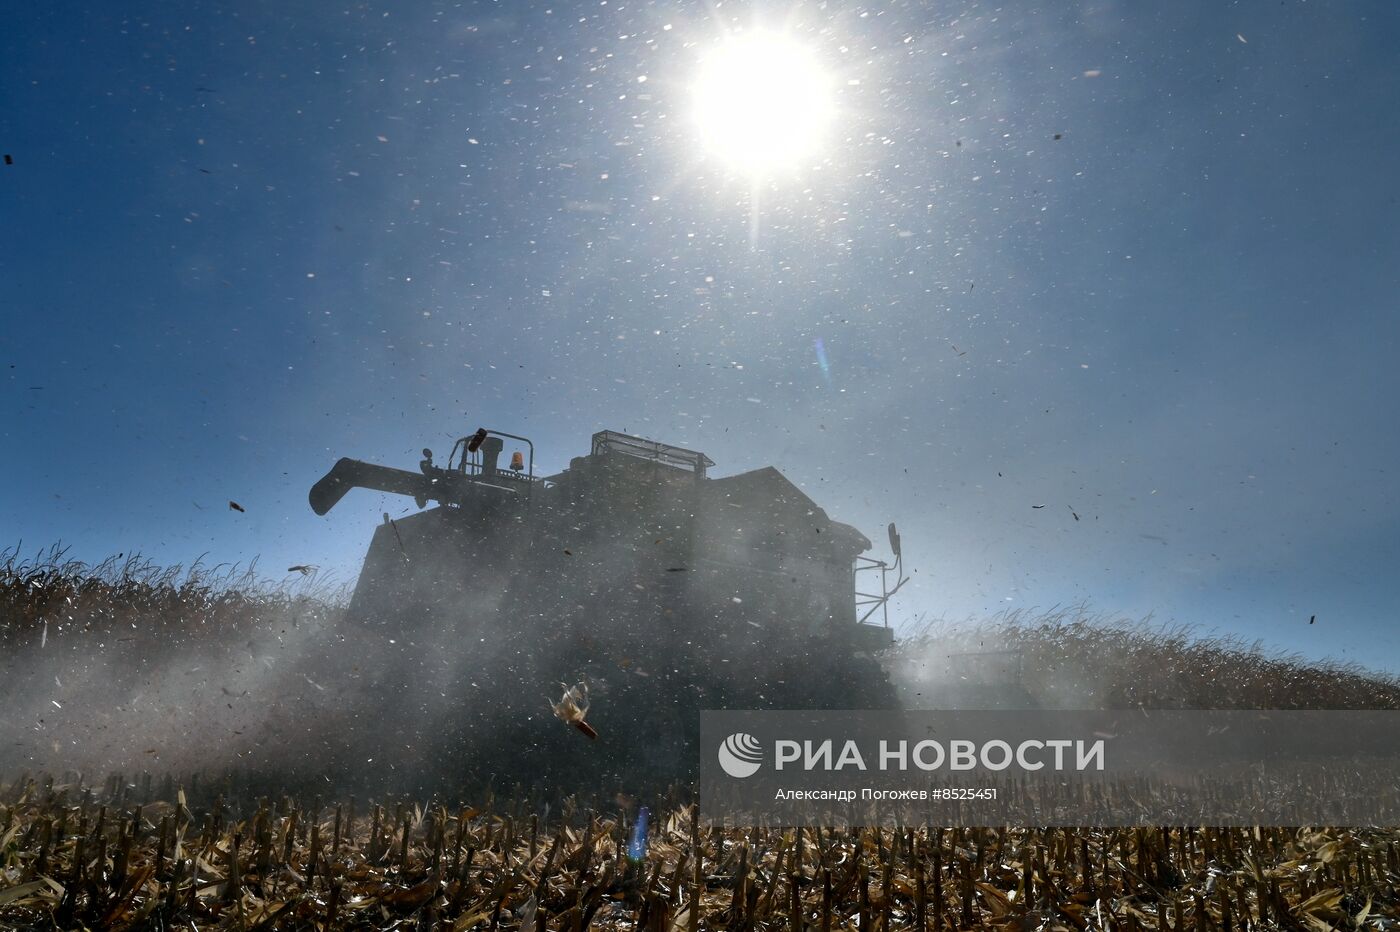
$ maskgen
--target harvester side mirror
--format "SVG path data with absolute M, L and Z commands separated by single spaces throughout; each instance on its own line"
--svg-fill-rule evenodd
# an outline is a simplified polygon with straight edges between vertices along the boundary
M 895 524 L 890 522 L 887 529 L 891 550 L 897 560 L 901 557 L 901 539 Z
M 489 434 L 485 428 L 479 428 L 471 437 L 468 441 L 466 450 L 470 453 L 476 453 Z

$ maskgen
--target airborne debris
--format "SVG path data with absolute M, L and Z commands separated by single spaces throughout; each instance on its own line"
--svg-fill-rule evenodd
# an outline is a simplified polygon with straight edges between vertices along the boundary
M 1033 504 L 1031 507 L 1034 509 L 1042 509 L 1046 506 L 1043 504 Z
M 296 572 L 304 575 L 309 575 L 316 571 L 317 567 L 314 565 L 295 565 L 288 567 L 287 572 L 290 573 Z
M 571 687 L 559 684 L 565 689 L 559 703 L 551 703 L 551 707 L 556 717 L 573 726 L 591 739 L 595 739 L 599 736 L 595 729 L 584 720 L 589 708 L 586 682 L 580 682 Z
M 245 508 L 235 501 L 229 499 L 228 505 L 229 509 L 235 511 L 242 513 L 245 513 Z

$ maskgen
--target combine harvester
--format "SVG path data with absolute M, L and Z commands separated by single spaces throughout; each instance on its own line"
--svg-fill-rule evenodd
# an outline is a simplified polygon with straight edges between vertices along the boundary
M 542 720 L 552 716 L 544 693 L 558 694 L 560 684 L 586 683 L 594 704 L 587 718 L 612 768 L 680 775 L 693 769 L 700 708 L 895 708 L 895 690 L 874 655 L 893 643 L 886 604 L 904 582 L 898 533 L 889 525 L 894 564 L 865 556 L 872 543 L 855 528 L 835 520 L 773 467 L 711 479 L 712 461 L 702 453 L 612 431 L 593 434 L 591 451 L 554 476 L 536 476 L 534 444 L 523 437 L 483 428 L 457 441 L 443 466 L 425 448 L 418 473 L 342 458 L 309 492 L 311 508 L 324 516 L 354 487 L 409 496 L 425 511 L 377 527 L 347 613 L 351 624 L 398 649 L 365 674 L 385 696 L 443 696 L 452 712 L 428 730 L 457 733 L 468 744 L 508 745 L 524 767 L 539 772 L 535 753 L 558 753 L 564 741 L 587 747 L 586 739 Z M 507 440 L 514 446 L 508 469 L 500 466 Z

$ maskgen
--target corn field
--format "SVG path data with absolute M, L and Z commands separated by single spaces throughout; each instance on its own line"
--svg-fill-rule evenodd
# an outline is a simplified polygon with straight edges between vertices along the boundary
M 1400 832 L 1360 828 L 955 829 L 915 824 L 899 830 L 806 828 L 729 829 L 700 825 L 687 788 L 536 786 L 505 791 L 500 780 L 407 790 L 388 767 L 403 750 L 382 747 L 353 773 L 320 765 L 314 781 L 261 770 L 240 781 L 166 763 L 143 741 L 130 747 L 139 777 L 116 774 L 94 785 L 75 772 L 16 774 L 0 747 L 0 867 L 0 929 L 491 929 L 572 932 L 589 928 L 696 930 L 973 929 L 991 927 L 1007 932 L 1339 932 L 1400 929 Z M 125 697 L 170 665 L 143 667 L 175 641 L 208 653 L 212 669 L 252 637 L 279 637 L 300 622 L 334 633 L 346 593 L 310 571 L 270 584 L 248 569 L 162 568 L 126 555 L 96 566 L 70 560 L 57 547 L 28 559 L 13 550 L 0 554 L 0 699 L 12 711 L 22 698 L 49 707 L 35 660 L 62 647 L 63 671 L 87 670 L 127 706 L 138 734 L 150 711 Z M 991 643 L 1019 657 L 1018 686 L 1047 707 L 1400 708 L 1400 682 L 1352 666 L 1313 662 L 1181 628 L 1112 621 L 1072 610 L 928 628 L 900 642 L 885 661 L 911 675 L 946 676 L 961 653 Z M 319 705 L 290 704 L 282 693 L 261 698 L 293 719 L 284 744 L 305 745 L 307 734 L 337 735 L 347 708 L 373 709 L 376 696 L 336 693 L 296 670 L 287 678 Z M 211 756 L 230 744 L 195 710 L 190 728 L 170 735 Z M 629 858 L 629 840 L 641 802 L 654 814 L 645 850 Z M 243 699 L 215 686 L 209 708 L 229 715 Z M 268 732 L 241 736 L 248 748 L 267 747 Z M 349 797 L 379 780 L 383 795 Z M 15 735 L 34 730 L 16 717 Z M 101 708 L 100 728 L 116 722 Z

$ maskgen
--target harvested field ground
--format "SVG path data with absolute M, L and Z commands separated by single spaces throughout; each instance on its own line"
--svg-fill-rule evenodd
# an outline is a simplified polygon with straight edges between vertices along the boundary
M 656 818 L 644 858 L 628 860 L 628 813 L 594 814 L 565 805 L 551 816 L 526 815 L 524 800 L 483 798 L 477 806 L 401 800 L 375 804 L 296 799 L 262 800 L 237 813 L 220 798 L 192 809 L 181 789 L 168 799 L 136 803 L 137 787 L 112 779 L 99 791 L 25 779 L 9 789 L 0 813 L 0 922 L 5 929 L 438 929 L 579 930 L 587 928 L 700 929 L 958 929 L 1219 932 L 1267 928 L 1315 932 L 1354 929 L 1393 930 L 1400 913 L 1400 833 L 1316 828 L 1091 830 L 1062 829 L 849 831 L 811 829 L 711 830 L 695 824 L 691 809 L 676 805 Z

